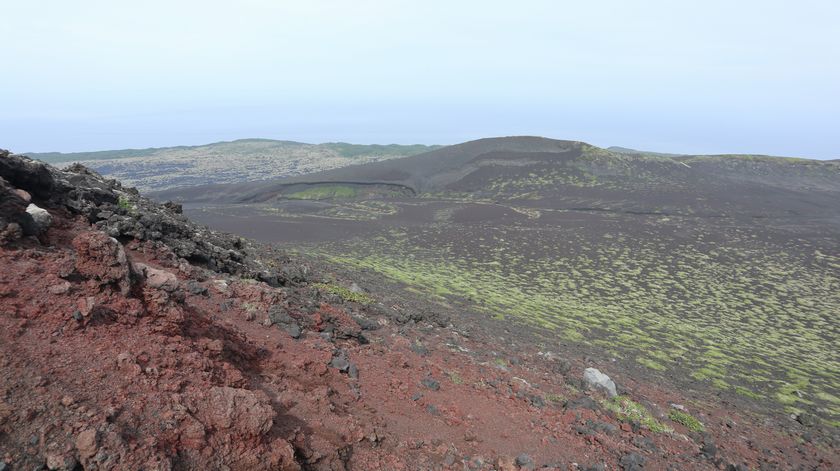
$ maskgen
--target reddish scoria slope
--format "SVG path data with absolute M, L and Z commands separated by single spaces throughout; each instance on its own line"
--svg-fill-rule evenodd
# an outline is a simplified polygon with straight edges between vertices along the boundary
M 504 365 L 492 359 L 512 355 L 474 335 L 467 339 L 452 329 L 420 322 L 397 326 L 389 308 L 342 301 L 297 276 L 287 276 L 279 287 L 194 266 L 173 252 L 174 242 L 141 236 L 116 239 L 103 232 L 112 230 L 60 199 L 38 197 L 38 180 L 18 176 L 8 181 L 0 179 L 0 268 L 0 469 L 265 469 L 587 469 L 743 469 L 832 468 L 839 462 L 830 450 L 820 449 L 753 424 L 732 411 L 710 408 L 701 412 L 708 432 L 692 434 L 676 423 L 674 433 L 656 433 L 604 410 L 596 393 L 582 391 L 580 367 L 528 348 L 514 353 L 523 361 Z M 624 386 L 655 413 L 662 404 L 682 401 L 679 394 L 626 380 Z M 166 211 L 132 196 L 134 210 L 123 215 L 149 225 Z M 30 199 L 48 210 L 52 220 L 45 227 L 20 213 Z M 260 260 L 240 260 L 234 264 L 217 253 L 218 267 L 260 266 Z M 100 212 L 115 210 L 107 201 L 98 203 Z

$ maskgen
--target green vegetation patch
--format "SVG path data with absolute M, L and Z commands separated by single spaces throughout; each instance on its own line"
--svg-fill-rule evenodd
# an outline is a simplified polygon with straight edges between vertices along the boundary
M 343 286 L 332 283 L 317 283 L 313 285 L 321 291 L 341 297 L 344 301 L 355 302 L 361 304 L 370 304 L 376 300 L 366 293 L 355 292 Z
M 634 228 L 635 233 L 601 230 L 584 232 L 574 224 L 524 230 L 488 225 L 458 226 L 444 220 L 427 226 L 387 230 L 379 235 L 320 247 L 317 251 L 336 263 L 372 269 L 427 295 L 431 300 L 464 299 L 475 309 L 495 318 L 511 318 L 552 332 L 556 337 L 604 348 L 619 357 L 631 358 L 655 372 L 686 376 L 749 398 L 776 402 L 792 412 L 808 407 L 819 410 L 833 420 L 840 416 L 840 361 L 834 354 L 837 335 L 836 312 L 840 302 L 840 258 L 832 254 L 835 242 L 767 238 L 760 227 L 733 226 L 711 230 L 674 217 L 673 221 L 654 220 Z M 619 226 L 625 220 L 605 214 L 605 224 Z M 668 231 L 678 228 L 688 234 L 676 241 Z
M 119 196 L 118 199 L 118 204 L 117 202 L 118 207 L 123 209 L 129 211 L 133 209 L 133 205 L 129 199 L 123 196 Z
M 328 217 L 332 219 L 337 219 L 363 221 L 370 221 L 397 214 L 398 210 L 397 206 L 392 203 L 376 200 L 363 200 L 361 201 L 348 201 L 337 204 L 318 213 L 318 216 Z
M 358 195 L 358 191 L 355 187 L 346 185 L 318 185 L 286 195 L 287 198 L 294 199 L 313 200 L 349 198 L 353 198 Z
M 701 432 L 705 430 L 704 425 L 697 419 L 691 415 L 685 412 L 676 409 L 672 409 L 669 413 L 669 418 L 673 421 L 682 425 L 694 432 Z
M 561 404 L 566 401 L 566 399 L 563 395 L 554 393 L 549 393 L 545 395 L 545 401 L 551 404 Z
M 447 373 L 451 382 L 456 385 L 460 385 L 464 383 L 463 379 L 457 371 L 451 371 Z
M 660 363 L 654 360 L 648 358 L 640 357 L 636 359 L 638 363 L 650 369 L 658 371 L 666 371 L 667 367 Z
M 625 396 L 617 396 L 601 403 L 605 409 L 613 413 L 617 419 L 626 422 L 637 423 L 655 433 L 671 432 L 673 430 L 659 422 L 645 407 Z

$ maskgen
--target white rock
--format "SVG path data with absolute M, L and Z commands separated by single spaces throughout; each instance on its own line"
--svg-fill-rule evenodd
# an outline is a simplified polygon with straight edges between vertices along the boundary
M 598 369 L 589 367 L 584 372 L 584 380 L 591 389 L 600 389 L 606 392 L 611 397 L 617 396 L 616 386 L 613 380 L 607 375 L 599 371 Z
M 49 287 L 48 290 L 49 294 L 60 295 L 65 294 L 69 292 L 71 288 L 71 284 L 67 281 L 63 281 Z
M 217 280 L 212 280 L 213 285 L 216 290 L 223 294 L 227 293 L 228 291 L 229 286 L 226 280 L 220 279 L 215 279 Z
M 52 224 L 52 218 L 50 214 L 45 210 L 39 207 L 34 204 L 30 203 L 26 208 L 26 212 L 31 215 L 36 227 L 38 234 L 44 231 Z

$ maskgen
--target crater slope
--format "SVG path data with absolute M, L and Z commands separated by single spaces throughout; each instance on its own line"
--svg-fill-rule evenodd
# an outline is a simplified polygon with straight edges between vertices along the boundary
M 615 152 L 578 142 L 529 137 L 481 139 L 398 160 L 356 166 L 272 182 L 195 188 L 157 195 L 186 202 L 189 214 L 206 223 L 323 257 L 335 263 L 372 270 L 455 311 L 473 312 L 476 319 L 498 318 L 535 328 L 540 342 L 565 345 L 571 351 L 607 356 L 647 377 L 724 397 L 765 414 L 814 414 L 828 427 L 840 424 L 840 364 L 835 353 L 840 332 L 836 314 L 840 308 L 840 170 L 839 162 L 749 155 L 695 156 Z

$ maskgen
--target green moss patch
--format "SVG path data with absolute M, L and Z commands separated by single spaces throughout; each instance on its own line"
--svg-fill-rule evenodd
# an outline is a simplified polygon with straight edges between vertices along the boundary
M 321 291 L 341 297 L 344 301 L 354 302 L 362 304 L 370 304 L 376 300 L 366 293 L 355 292 L 343 286 L 332 283 L 316 283 L 314 286 Z
M 318 185 L 286 195 L 287 198 L 294 199 L 317 200 L 328 199 L 353 198 L 357 196 L 358 192 L 355 187 L 344 185 Z
M 574 224 L 525 231 L 503 226 L 457 226 L 447 221 L 422 227 L 388 229 L 373 237 L 320 247 L 318 251 L 333 262 L 377 271 L 436 301 L 452 297 L 468 301 L 472 309 L 500 319 L 514 319 L 551 332 L 562 339 L 602 347 L 617 357 L 632 358 L 653 372 L 686 376 L 754 400 L 780 403 L 792 411 L 810 405 L 827 411 L 829 415 L 840 416 L 840 361 L 833 355 L 836 306 L 840 305 L 840 257 L 828 255 L 827 249 L 804 239 L 785 242 L 764 238 L 760 231 L 743 227 L 709 230 L 682 220 L 664 222 L 651 218 L 640 234 L 615 231 L 586 235 Z M 671 227 L 688 233 L 677 243 L 667 235 Z
M 642 405 L 633 401 L 629 398 L 625 396 L 617 396 L 601 403 L 605 409 L 613 413 L 617 419 L 626 422 L 637 423 L 655 433 L 669 432 L 673 430 L 664 425 L 653 417 L 651 413 Z
M 699 420 L 687 413 L 676 409 L 672 409 L 669 413 L 669 418 L 673 421 L 682 425 L 694 432 L 701 432 L 705 430 L 704 426 Z

